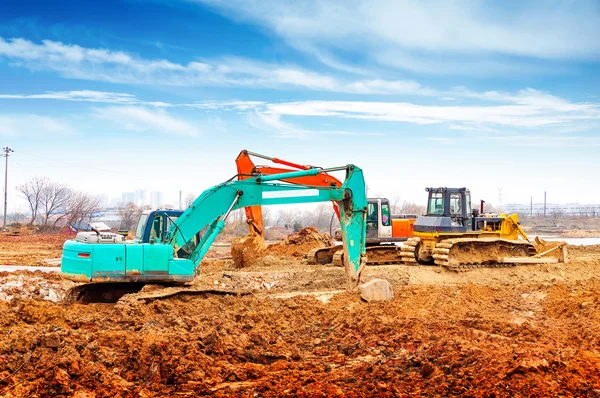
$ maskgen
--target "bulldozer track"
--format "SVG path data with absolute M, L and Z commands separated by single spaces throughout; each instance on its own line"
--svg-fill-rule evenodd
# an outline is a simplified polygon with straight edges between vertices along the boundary
M 517 264 L 509 263 L 500 263 L 495 260 L 500 255 L 490 256 L 486 259 L 484 255 L 501 251 L 501 249 L 518 252 L 522 256 L 534 257 L 535 253 L 535 249 L 532 244 L 526 241 L 517 241 L 502 239 L 460 238 L 457 239 L 449 239 L 436 243 L 432 256 L 436 265 L 441 266 L 451 271 L 460 272 L 470 271 L 479 268 L 506 268 L 515 267 Z M 460 254 L 466 253 L 457 253 L 461 247 L 467 248 L 467 258 L 469 253 L 474 253 L 473 258 L 465 259 L 455 258 Z M 454 250 L 454 256 L 451 254 Z M 482 262 L 480 257 L 483 257 Z
M 417 237 L 413 237 L 402 243 L 400 247 L 400 259 L 401 263 L 408 265 L 419 265 L 417 261 L 416 254 L 417 245 L 418 245 L 421 239 Z

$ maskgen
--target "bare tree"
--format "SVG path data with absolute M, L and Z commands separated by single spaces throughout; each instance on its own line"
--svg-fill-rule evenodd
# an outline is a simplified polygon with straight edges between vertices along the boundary
M 304 213 L 301 219 L 301 225 L 310 225 L 315 227 L 321 231 L 329 231 L 329 228 L 332 216 L 334 212 L 330 203 L 320 203 L 315 209 L 309 212 Z
M 17 189 L 28 202 L 31 214 L 31 219 L 29 223 L 30 225 L 34 223 L 38 216 L 39 211 L 42 205 L 43 192 L 44 192 L 46 187 L 49 182 L 47 178 L 34 177 L 33 179 L 17 187 Z
M 40 209 L 44 219 L 43 224 L 44 226 L 48 225 L 49 218 L 60 213 L 63 213 L 55 219 L 53 225 L 56 225 L 58 221 L 66 217 L 67 215 L 66 209 L 69 203 L 72 191 L 64 184 L 56 182 L 47 181 L 42 190 Z
M 130 202 L 125 205 L 121 204 L 118 208 L 118 212 L 121 219 L 121 228 L 130 231 L 134 229 L 141 213 L 142 209 L 137 206 L 132 202 Z
M 84 192 L 74 192 L 70 197 L 68 203 L 67 208 L 65 213 L 69 223 L 81 223 L 85 221 L 92 222 L 94 213 L 100 206 L 102 200 Z
M 19 212 L 15 212 L 8 214 L 8 220 L 13 224 L 22 224 L 27 219 L 27 215 L 23 213 Z
M 272 212 L 271 208 L 267 207 L 262 207 L 262 212 L 263 226 L 271 225 Z
M 400 207 L 399 210 L 399 214 L 403 214 L 422 215 L 426 213 L 426 207 L 422 205 L 416 204 L 418 203 L 404 201 Z
M 291 227 L 293 221 L 295 217 L 294 216 L 294 212 L 290 210 L 280 210 L 277 215 L 276 224 L 283 227 Z M 295 212 L 298 213 L 300 212 Z
M 190 207 L 191 204 L 195 201 L 196 197 L 194 194 L 190 193 L 185 197 L 185 199 L 184 204 L 186 209 L 187 208 Z

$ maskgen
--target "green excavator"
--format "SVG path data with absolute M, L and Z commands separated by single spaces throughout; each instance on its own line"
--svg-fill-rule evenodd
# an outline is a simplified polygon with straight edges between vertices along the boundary
M 165 284 L 191 282 L 197 274 L 199 264 L 218 235 L 223 229 L 230 213 L 235 209 L 259 205 L 290 204 L 335 201 L 339 204 L 344 256 L 344 264 L 350 290 L 359 284 L 361 272 L 366 262 L 365 248 L 366 234 L 366 210 L 367 204 L 365 184 L 362 170 L 353 165 L 323 169 L 311 169 L 271 175 L 257 175 L 250 178 L 240 179 L 238 175 L 228 181 L 206 190 L 180 215 L 171 218 L 168 212 L 161 213 L 160 221 L 155 225 L 156 219 L 151 220 L 146 213 L 140 216 L 138 231 L 154 231 L 147 239 L 127 241 L 121 235 L 101 232 L 79 232 L 75 239 L 65 242 L 62 259 L 61 270 L 63 277 L 74 281 L 99 285 L 107 283 Z M 345 179 L 340 187 L 318 187 L 292 183 L 296 179 L 336 171 L 346 171 Z

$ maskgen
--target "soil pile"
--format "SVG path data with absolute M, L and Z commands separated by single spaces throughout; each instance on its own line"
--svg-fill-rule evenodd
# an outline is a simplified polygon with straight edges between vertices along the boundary
M 325 233 L 320 233 L 316 228 L 311 226 L 303 229 L 296 233 L 287 236 L 283 241 L 272 244 L 268 246 L 268 252 L 272 255 L 286 256 L 300 258 L 307 254 L 312 249 L 332 246 L 333 242 L 331 236 Z
M 279 257 L 290 257 L 301 258 L 307 254 L 311 249 L 326 247 L 334 244 L 329 234 L 321 233 L 314 227 L 308 227 L 301 230 L 297 233 L 291 234 L 281 241 L 266 246 L 264 239 L 257 235 L 249 235 L 238 238 L 233 241 L 231 247 L 231 253 L 236 267 L 241 268 L 251 266 L 258 263 L 262 266 L 266 265 Z
M 231 247 L 231 254 L 236 268 L 242 268 L 250 266 L 260 258 L 264 256 L 267 249 L 264 239 L 258 235 L 247 235 L 233 240 Z

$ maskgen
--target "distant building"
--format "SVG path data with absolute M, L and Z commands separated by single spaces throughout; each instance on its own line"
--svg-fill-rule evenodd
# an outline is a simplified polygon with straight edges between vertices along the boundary
M 136 190 L 135 193 L 135 204 L 139 206 L 143 206 L 148 204 L 147 195 L 147 191 L 145 190 Z
M 546 203 L 546 215 L 551 215 L 556 214 L 578 216 L 600 216 L 600 204 L 584 204 L 574 203 L 564 204 Z M 518 213 L 525 216 L 535 216 L 544 215 L 544 203 L 534 203 L 533 205 L 529 204 L 507 204 L 503 206 L 503 212 L 508 213 Z
M 150 194 L 150 204 L 153 209 L 156 209 L 161 207 L 164 205 L 163 192 L 156 191 L 152 191 Z
M 122 203 L 124 204 L 131 203 L 129 202 L 135 203 L 135 193 L 133 192 L 125 192 L 123 193 L 122 194 Z

